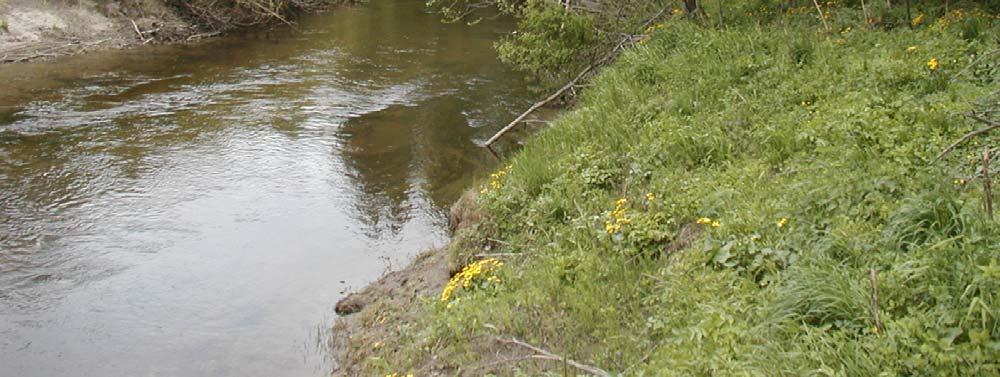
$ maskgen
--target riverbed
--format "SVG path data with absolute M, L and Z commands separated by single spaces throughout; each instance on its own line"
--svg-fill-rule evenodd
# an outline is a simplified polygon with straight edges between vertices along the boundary
M 0 376 L 323 376 L 334 367 L 323 349 L 338 299 L 406 262 L 416 253 L 447 242 L 446 208 L 476 179 L 495 167 L 494 158 L 477 146 L 531 101 L 525 81 L 498 62 L 491 44 L 513 27 L 504 19 L 486 19 L 476 25 L 444 24 L 419 1 L 377 0 L 303 18 L 293 26 L 236 34 L 193 45 L 152 46 L 71 57 L 48 62 L 0 66 L 0 282 Z

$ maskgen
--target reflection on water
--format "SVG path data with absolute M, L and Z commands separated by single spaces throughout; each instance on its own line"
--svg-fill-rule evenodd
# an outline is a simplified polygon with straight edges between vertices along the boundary
M 383 0 L 307 18 L 296 27 L 230 37 L 190 46 L 163 46 L 69 58 L 58 62 L 0 66 L 0 256 L 0 376 L 241 375 L 321 376 L 332 367 L 314 346 L 333 319 L 332 306 L 345 290 L 359 287 L 382 273 L 388 263 L 398 266 L 415 252 L 445 242 L 443 211 L 475 177 L 492 168 L 493 159 L 476 146 L 530 100 L 520 79 L 496 62 L 491 43 L 510 26 L 493 19 L 473 27 L 443 24 L 418 1 Z

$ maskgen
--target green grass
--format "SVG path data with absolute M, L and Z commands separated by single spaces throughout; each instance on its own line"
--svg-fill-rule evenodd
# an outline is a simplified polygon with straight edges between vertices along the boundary
M 981 184 L 975 180 L 975 156 L 986 145 L 997 146 L 998 135 L 977 138 L 935 164 L 928 164 L 943 148 L 977 125 L 959 115 L 997 91 L 998 67 L 995 60 L 966 69 L 977 57 L 998 49 L 998 21 L 980 16 L 943 21 L 932 18 L 918 27 L 871 30 L 858 24 L 860 10 L 838 9 L 828 21 L 833 32 L 818 32 L 815 17 L 805 14 L 709 29 L 678 18 L 669 22 L 598 77 L 576 107 L 530 141 L 511 161 L 511 169 L 479 199 L 487 219 L 477 230 L 459 235 L 452 248 L 460 259 L 480 252 L 483 238 L 502 239 L 499 252 L 524 254 L 509 258 L 499 273 L 502 282 L 455 293 L 462 300 L 449 307 L 434 298 L 425 303 L 423 320 L 400 327 L 398 343 L 384 348 L 369 366 L 378 372 L 413 371 L 430 359 L 454 372 L 478 375 L 499 349 L 492 336 L 514 336 L 562 355 L 623 375 L 999 375 L 1000 339 L 1000 226 L 983 214 Z M 501 374 L 562 374 L 563 363 L 509 362 L 490 365 Z M 879 315 L 885 331 L 878 331 L 872 315 L 870 269 L 878 271 Z M 626 198 L 621 230 L 609 235 L 605 228 L 619 199 Z M 932 72 L 926 62 L 937 58 L 941 66 Z

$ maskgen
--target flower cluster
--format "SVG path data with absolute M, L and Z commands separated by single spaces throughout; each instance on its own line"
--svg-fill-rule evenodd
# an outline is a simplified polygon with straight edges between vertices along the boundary
M 624 198 L 616 200 L 616 204 L 615 209 L 609 213 L 608 218 L 605 223 L 605 229 L 608 234 L 613 234 L 621 231 L 623 227 L 631 222 L 627 215 L 628 200 Z
M 782 228 L 786 226 L 787 225 L 789 221 L 788 218 L 784 218 L 779 219 L 776 224 L 778 228 Z
M 956 9 L 937 19 L 935 23 L 931 27 L 932 30 L 943 30 L 955 23 L 967 19 L 996 20 L 1000 19 L 1000 15 L 986 12 L 980 9 L 975 9 L 968 11 L 961 9 Z
M 492 190 L 497 190 L 502 186 L 503 178 L 507 176 L 511 170 L 512 166 L 513 165 L 509 165 L 504 168 L 496 172 L 491 174 L 487 185 L 480 190 L 480 194 L 485 194 Z
M 935 71 L 939 68 L 940 64 L 939 60 L 936 58 L 932 58 L 928 61 L 927 61 L 926 65 L 930 71 Z
M 659 23 L 648 27 L 645 31 L 646 34 L 649 34 L 655 31 L 656 30 L 663 29 L 665 24 Z
M 714 220 L 710 218 L 706 217 L 702 217 L 697 220 L 697 223 L 703 225 L 708 225 L 714 228 L 720 227 L 721 226 L 721 222 L 717 219 Z
M 440 301 L 445 302 L 449 301 L 453 297 L 455 290 L 460 288 L 465 289 L 471 289 L 474 284 L 485 281 L 491 283 L 496 284 L 500 283 L 500 279 L 494 275 L 495 271 L 502 267 L 504 263 L 498 259 L 492 258 L 487 258 L 472 263 L 466 266 L 458 273 L 453 276 L 446 285 L 441 294 Z

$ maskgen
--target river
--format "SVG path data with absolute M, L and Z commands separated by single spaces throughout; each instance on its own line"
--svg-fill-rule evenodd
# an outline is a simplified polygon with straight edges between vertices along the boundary
M 526 82 L 498 62 L 491 43 L 512 28 L 508 21 L 487 19 L 477 25 L 445 24 L 424 9 L 422 1 L 377 0 L 303 18 L 294 26 L 236 34 L 192 45 L 152 46 L 58 59 L 52 62 L 0 65 L 0 376 L 326 376 L 333 367 L 322 346 L 334 319 L 333 305 L 345 292 L 362 287 L 390 268 L 401 268 L 415 253 L 447 242 L 446 209 L 472 181 L 494 168 L 494 158 L 477 146 L 531 101 Z

